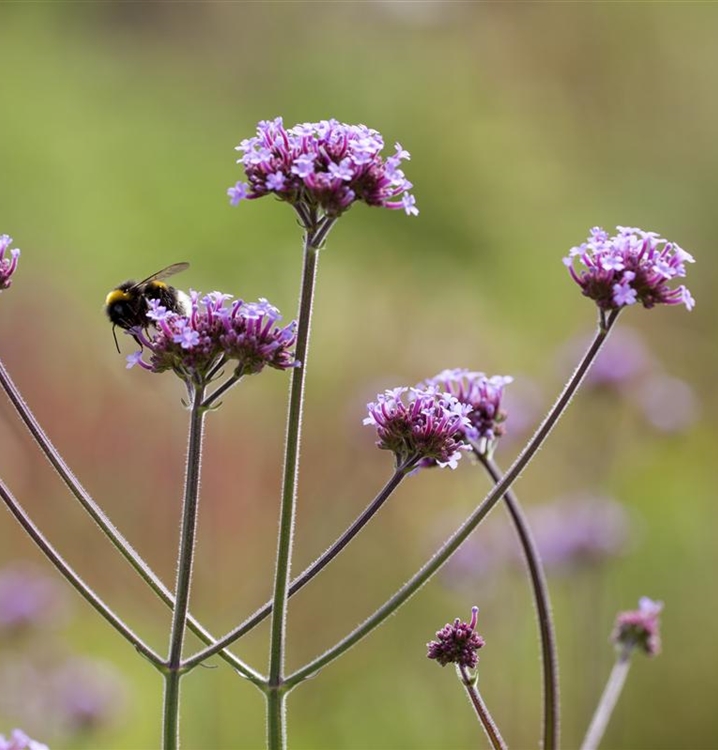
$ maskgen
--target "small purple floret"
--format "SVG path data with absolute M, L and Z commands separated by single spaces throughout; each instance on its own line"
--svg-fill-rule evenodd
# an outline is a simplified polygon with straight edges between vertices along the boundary
M 478 607 L 474 606 L 472 610 L 472 616 L 469 623 L 463 622 L 457 617 L 452 625 L 448 623 L 436 633 L 437 640 L 427 643 L 427 658 L 436 660 L 442 666 L 452 663 L 470 669 L 474 669 L 479 661 L 477 651 L 485 645 L 485 641 L 475 630 L 477 622 Z
M 12 242 L 12 238 L 6 234 L 0 235 L 0 291 L 4 290 L 10 287 L 12 282 L 11 278 L 15 272 L 18 264 L 18 259 L 21 251 L 17 248 L 10 250 L 10 258 L 6 257 L 6 252 Z
M 564 261 L 572 277 L 581 288 L 584 295 L 594 300 L 602 311 L 611 311 L 638 303 L 648 309 L 658 304 L 683 304 L 690 311 L 696 304 L 685 285 L 670 287 L 668 281 L 686 275 L 685 264 L 694 262 L 694 258 L 676 244 L 663 239 L 653 232 L 646 232 L 637 228 L 619 226 L 617 234 L 613 237 L 599 227 L 593 227 L 586 242 L 571 249 Z M 578 271 L 573 265 L 578 258 Z
M 267 366 L 277 369 L 286 369 L 298 366 L 292 350 L 296 337 L 296 323 L 292 322 L 286 326 L 277 325 L 281 318 L 279 311 L 264 298 L 255 303 L 246 303 L 241 300 L 232 301 L 231 295 L 213 291 L 203 296 L 194 291 L 190 293 L 190 310 L 186 316 L 164 309 L 155 299 L 149 302 L 148 316 L 154 323 L 148 331 L 136 329 L 130 331 L 144 348 L 127 357 L 127 367 L 139 366 L 154 372 L 172 370 L 182 378 L 195 383 L 202 383 L 216 365 L 236 361 L 235 373 L 239 376 L 258 373 Z M 145 349 L 149 351 L 149 363 L 141 357 Z
M 244 168 L 247 181 L 237 183 L 227 191 L 232 205 L 269 194 L 310 211 L 321 209 L 328 217 L 337 217 L 358 200 L 369 205 L 403 210 L 409 215 L 418 215 L 414 196 L 408 192 L 412 187 L 399 165 L 411 156 L 397 142 L 394 155 L 383 158 L 380 153 L 384 147 L 383 137 L 377 132 L 363 125 L 349 125 L 333 119 L 299 124 L 287 129 L 279 117 L 272 121 L 260 121 L 254 138 L 244 139 L 235 149 L 244 154 L 238 161 Z
M 507 417 L 506 413 L 501 407 L 504 388 L 514 380 L 509 376 L 487 376 L 481 372 L 475 372 L 462 368 L 444 370 L 436 376 L 425 381 L 419 387 L 435 387 L 452 395 L 461 403 L 470 406 L 471 410 L 468 415 L 469 425 L 462 430 L 465 439 L 482 444 L 481 451 L 490 451 L 498 438 L 505 433 L 504 423 Z
M 30 738 L 26 733 L 19 729 L 14 729 L 7 740 L 4 735 L 0 735 L 0 750 L 49 750 L 48 746 L 41 743 Z
M 654 656 L 661 652 L 661 644 L 659 626 L 659 615 L 663 608 L 663 603 L 654 601 L 647 597 L 642 597 L 639 601 L 639 606 L 638 610 L 622 612 L 617 617 L 611 639 L 617 647 L 628 648 L 640 648 L 649 656 Z
M 368 414 L 362 424 L 375 426 L 379 439 L 376 444 L 379 448 L 392 451 L 396 455 L 397 467 L 408 461 L 429 460 L 441 467 L 456 468 L 462 451 L 469 449 L 463 439 L 463 431 L 471 426 L 468 416 L 472 407 L 459 402 L 453 395 L 443 392 L 435 386 L 413 388 L 399 387 L 378 395 L 376 402 L 367 403 Z

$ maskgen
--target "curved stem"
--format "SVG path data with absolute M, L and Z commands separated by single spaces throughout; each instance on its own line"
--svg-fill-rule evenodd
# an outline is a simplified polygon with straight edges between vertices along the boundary
M 191 405 L 183 510 L 178 558 L 175 600 L 169 644 L 169 653 L 166 665 L 166 681 L 164 699 L 163 744 L 165 750 L 174 750 L 179 747 L 179 719 L 180 681 L 182 674 L 181 661 L 188 610 L 195 544 L 201 468 L 203 429 L 206 410 L 203 406 L 204 387 L 195 387 Z
M 481 696 L 477 686 L 477 679 L 471 676 L 468 669 L 464 666 L 457 665 L 457 671 L 460 680 L 466 689 L 468 697 L 475 710 L 481 724 L 491 745 L 494 750 L 507 750 L 508 747 L 502 737 L 492 717 Z
M 160 656 L 139 638 L 101 598 L 83 580 L 55 549 L 29 517 L 1 479 L 0 481 L 0 496 L 7 507 L 19 523 L 43 553 L 61 574 L 96 611 L 106 619 L 109 624 L 113 627 L 156 667 L 160 668 L 163 662 Z
M 393 475 L 374 499 L 341 536 L 337 541 L 290 583 L 288 594 L 290 598 L 311 580 L 333 559 L 343 550 L 384 504 L 413 467 L 418 459 L 414 458 L 397 468 Z M 214 643 L 183 662 L 183 667 L 188 671 L 244 635 L 265 619 L 272 612 L 272 601 L 267 601 L 264 605 L 240 625 Z
M 113 545 L 141 577 L 168 607 L 174 607 L 174 598 L 169 590 L 111 521 L 75 476 L 31 412 L 1 361 L 0 362 L 0 385 L 43 454 L 57 472 L 72 494 L 110 540 Z M 262 680 L 261 675 L 229 652 L 223 651 L 218 655 L 249 680 L 256 683 Z M 188 621 L 189 628 L 206 644 L 214 643 L 214 636 L 190 615 Z
M 559 746 L 559 713 L 558 657 L 548 587 L 539 552 L 520 504 L 513 491 L 509 490 L 504 495 L 504 501 L 518 536 L 529 572 L 538 620 L 542 656 L 544 713 L 543 718 L 543 740 L 542 747 L 546 750 L 553 750 Z M 474 451 L 479 460 L 496 483 L 500 482 L 503 474 L 491 458 L 474 447 Z
M 607 317 L 601 316 L 599 327 L 592 342 L 555 403 L 531 439 L 503 477 L 488 494 L 485 499 L 430 560 L 380 608 L 352 632 L 323 654 L 285 679 L 284 684 L 289 688 L 306 679 L 331 662 L 369 634 L 389 617 L 436 573 L 461 545 L 510 487 L 539 449 L 567 406 L 601 347 L 617 318 L 619 312 L 614 312 Z
M 620 652 L 612 670 L 586 735 L 581 746 L 581 750 L 597 750 L 604 734 L 611 716 L 622 691 L 629 671 L 632 648 L 629 646 Z

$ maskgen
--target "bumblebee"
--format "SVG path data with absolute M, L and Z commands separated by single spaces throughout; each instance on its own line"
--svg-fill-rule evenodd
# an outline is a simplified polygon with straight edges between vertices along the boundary
M 116 327 L 128 330 L 136 327 L 146 328 L 153 322 L 147 317 L 148 300 L 157 299 L 167 310 L 183 315 L 187 313 L 189 301 L 186 294 L 165 283 L 163 280 L 189 268 L 189 263 L 181 262 L 170 265 L 139 282 L 127 280 L 108 293 L 105 302 L 105 311 L 113 326 L 113 335 L 118 353 L 120 350 L 116 335 Z

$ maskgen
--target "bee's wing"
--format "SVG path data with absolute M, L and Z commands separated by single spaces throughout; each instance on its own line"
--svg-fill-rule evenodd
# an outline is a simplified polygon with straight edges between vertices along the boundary
M 168 266 L 137 283 L 131 288 L 134 289 L 141 287 L 150 282 L 165 279 L 187 269 L 191 265 L 187 262 L 180 262 Z

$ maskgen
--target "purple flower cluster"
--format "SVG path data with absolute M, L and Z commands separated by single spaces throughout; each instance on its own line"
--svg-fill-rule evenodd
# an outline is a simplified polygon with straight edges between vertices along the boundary
M 475 631 L 478 613 L 478 607 L 474 606 L 472 610 L 472 615 L 469 623 L 463 622 L 457 617 L 453 624 L 447 624 L 436 633 L 437 641 L 430 641 L 427 645 L 427 658 L 436 660 L 443 666 L 452 663 L 471 669 L 475 668 L 478 661 L 477 651 L 486 644 L 484 639 Z
M 463 441 L 463 431 L 471 426 L 468 416 L 471 410 L 470 405 L 460 403 L 452 394 L 442 392 L 434 386 L 423 388 L 398 387 L 377 395 L 377 401 L 367 404 L 368 414 L 362 424 L 376 426 L 378 436 L 377 447 L 394 452 L 398 467 L 410 460 L 430 460 L 442 467 L 456 467 L 462 451 L 469 448 Z
M 661 649 L 661 643 L 659 629 L 659 615 L 663 608 L 663 603 L 654 601 L 647 597 L 641 597 L 638 610 L 622 612 L 617 617 L 611 639 L 619 647 L 640 648 L 649 656 L 657 655 Z
M 0 235 L 0 291 L 9 288 L 12 282 L 11 278 L 17 267 L 20 254 L 20 250 L 17 248 L 10 250 L 10 258 L 6 257 L 6 252 L 12 242 L 12 238 L 5 234 Z
M 677 245 L 660 238 L 656 233 L 643 231 L 637 228 L 619 226 L 617 234 L 612 238 L 600 227 L 591 228 L 587 241 L 571 249 L 564 261 L 573 279 L 582 289 L 584 295 L 594 300 L 602 311 L 611 311 L 640 302 L 646 309 L 658 304 L 684 304 L 689 311 L 696 304 L 688 289 L 683 285 L 673 288 L 668 284 L 672 280 L 686 275 L 685 262 L 694 262 L 693 257 Z M 576 259 L 585 267 L 577 271 L 573 266 Z
M 514 380 L 509 376 L 496 376 L 488 377 L 483 373 L 458 368 L 444 370 L 434 377 L 425 381 L 419 387 L 433 386 L 455 397 L 458 401 L 471 407 L 471 411 L 468 416 L 470 425 L 463 430 L 465 438 L 474 442 L 483 442 L 487 448 L 497 439 L 503 435 L 505 430 L 503 423 L 508 415 L 501 408 L 504 387 Z
M 194 383 L 205 383 L 225 362 L 236 361 L 235 376 L 259 373 L 266 365 L 280 370 L 297 366 L 292 350 L 296 337 L 295 321 L 282 328 L 276 324 L 282 318 L 278 310 L 265 299 L 250 304 L 238 299 L 230 303 L 231 295 L 214 292 L 202 297 L 196 292 L 191 292 L 189 302 L 190 308 L 185 316 L 167 310 L 156 300 L 150 300 L 147 316 L 153 321 L 154 329 L 150 332 L 135 328 L 130 331 L 151 354 L 149 363 L 142 359 L 143 349 L 127 357 L 128 367 L 138 365 L 152 372 L 173 371 L 181 377 Z
M 14 729 L 7 740 L 4 735 L 0 735 L 0 750 L 49 750 L 48 746 L 45 745 L 32 739 L 20 729 Z
M 282 117 L 271 121 L 262 121 L 258 124 L 256 137 L 244 139 L 236 149 L 244 154 L 238 162 L 244 166 L 247 182 L 238 182 L 227 191 L 232 205 L 271 194 L 294 205 L 302 205 L 310 209 L 321 208 L 328 217 L 337 217 L 358 200 L 370 205 L 403 210 L 409 215 L 418 215 L 414 196 L 408 192 L 412 187 L 400 167 L 402 161 L 411 157 L 397 142 L 394 154 L 384 159 L 379 155 L 385 145 L 379 132 L 362 125 L 348 125 L 332 119 L 313 123 L 303 123 L 284 129 Z

